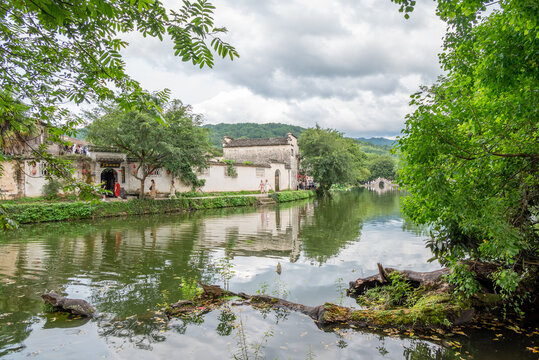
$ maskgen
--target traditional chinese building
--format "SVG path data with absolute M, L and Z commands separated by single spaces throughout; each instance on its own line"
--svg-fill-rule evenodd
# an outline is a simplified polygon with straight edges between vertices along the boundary
M 235 139 L 225 136 L 223 142 L 223 158 L 231 160 L 241 163 L 253 163 L 270 165 L 283 164 L 283 168 L 277 168 L 269 174 L 265 173 L 265 177 L 272 183 L 273 188 L 277 191 L 284 189 L 296 189 L 297 183 L 299 152 L 297 137 L 289 132 L 286 137 L 272 138 L 248 139 Z

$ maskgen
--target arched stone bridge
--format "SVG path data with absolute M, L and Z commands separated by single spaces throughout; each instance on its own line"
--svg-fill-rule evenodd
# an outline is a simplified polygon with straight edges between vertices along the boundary
M 362 186 L 372 190 L 379 191 L 397 190 L 399 188 L 397 183 L 394 183 L 393 181 L 383 178 L 378 177 L 380 178 L 378 178 L 367 183 Z

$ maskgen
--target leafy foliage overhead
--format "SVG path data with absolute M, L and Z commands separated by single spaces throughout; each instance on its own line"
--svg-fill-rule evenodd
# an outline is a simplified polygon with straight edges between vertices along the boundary
M 162 39 L 167 35 L 173 42 L 175 55 L 200 67 L 213 65 L 212 47 L 221 57 L 238 58 L 237 50 L 216 36 L 227 31 L 215 26 L 212 18 L 214 6 L 206 0 L 183 1 L 182 9 L 168 12 L 160 1 L 154 0 L 69 0 L 65 1 L 51 0 L 39 0 L 23 1 L 7 0 L 0 3 L 0 87 L 27 105 L 31 116 L 42 121 L 51 122 L 68 118 L 68 112 L 59 105 L 69 101 L 79 104 L 85 101 L 97 101 L 116 100 L 125 109 L 140 104 L 153 105 L 152 98 L 127 74 L 120 50 L 128 45 L 120 35 L 136 31 L 143 35 Z M 164 90 L 158 94 L 161 100 L 167 99 L 169 92 Z

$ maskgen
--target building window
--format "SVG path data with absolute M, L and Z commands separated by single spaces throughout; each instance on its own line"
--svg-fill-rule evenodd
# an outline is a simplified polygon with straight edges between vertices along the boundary
M 198 175 L 203 176 L 209 176 L 210 174 L 210 169 L 209 167 L 204 169 L 199 169 L 198 171 Z
M 149 176 L 158 177 L 160 176 L 161 170 L 162 169 L 154 169 L 150 174 Z
M 263 168 L 256 168 L 256 177 L 265 177 L 265 169 Z
M 294 149 L 291 149 L 291 155 L 294 156 Z
M 42 162 L 39 165 L 39 175 L 43 177 L 48 175 L 47 166 L 46 168 L 46 163 Z

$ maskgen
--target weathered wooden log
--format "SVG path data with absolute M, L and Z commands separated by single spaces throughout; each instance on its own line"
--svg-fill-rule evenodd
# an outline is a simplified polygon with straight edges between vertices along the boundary
M 80 299 L 70 299 L 62 296 L 54 291 L 50 291 L 49 293 L 45 293 L 41 295 L 42 299 L 47 303 L 53 306 L 59 311 L 63 311 L 72 313 L 78 315 L 86 316 L 90 316 L 95 315 L 96 311 L 87 301 Z
M 394 272 L 398 272 L 415 287 L 423 286 L 432 290 L 436 289 L 441 290 L 448 290 L 449 286 L 442 277 L 452 271 L 448 268 L 444 268 L 429 272 L 419 272 L 408 270 L 400 270 L 392 268 L 384 268 L 381 263 L 377 263 L 379 273 L 365 278 L 359 278 L 356 280 L 349 283 L 348 295 L 357 296 L 363 294 L 368 290 L 376 287 L 390 284 L 389 275 Z
M 349 283 L 349 288 L 347 292 L 349 295 L 356 296 L 363 294 L 369 289 L 390 284 L 389 277 L 390 273 L 397 272 L 410 282 L 412 286 L 417 287 L 421 286 L 427 289 L 440 292 L 451 291 L 451 285 L 445 281 L 444 276 L 450 274 L 452 270 L 448 268 L 443 268 L 438 270 L 427 272 L 419 272 L 408 270 L 401 270 L 393 268 L 385 268 L 378 262 L 378 274 L 363 278 L 359 278 Z M 483 287 L 486 292 L 490 292 L 493 288 L 492 278 L 490 276 L 500 268 L 495 264 L 470 260 L 459 264 L 466 266 L 470 272 L 475 273 L 475 278 Z

